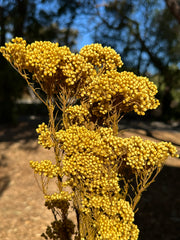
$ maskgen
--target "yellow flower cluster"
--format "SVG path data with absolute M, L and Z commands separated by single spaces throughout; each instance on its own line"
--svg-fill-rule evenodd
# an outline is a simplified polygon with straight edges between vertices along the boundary
M 51 195 L 45 195 L 45 196 L 46 201 L 51 201 L 56 200 L 54 201 L 59 200 L 71 200 L 74 195 L 74 193 L 70 193 L 65 191 L 61 191 L 60 193 L 55 193 Z
M 94 156 L 98 156 L 105 157 L 106 159 L 107 165 L 108 163 L 107 157 L 113 154 L 113 151 L 111 147 L 106 143 L 108 138 L 109 137 L 113 138 L 113 132 L 111 128 L 100 128 L 96 131 L 93 131 L 89 130 L 84 126 L 79 127 L 75 125 L 74 125 L 65 131 L 63 130 L 56 132 L 56 138 L 62 148 L 66 153 L 67 156 L 78 153 L 88 153 L 92 154 L 92 152 Z
M 96 108 L 94 108 L 94 112 L 105 114 L 111 111 L 113 106 L 116 106 L 116 108 L 121 110 L 121 112 L 129 112 L 134 110 L 138 114 L 143 116 L 148 109 L 154 109 L 158 107 L 159 101 L 154 98 L 157 92 L 157 87 L 145 77 L 137 76 L 133 73 L 124 71 L 120 73 L 116 71 L 107 71 L 106 73 L 99 76 L 94 76 L 84 92 L 80 93 L 82 97 L 87 96 L 91 105 L 96 104 Z
M 100 128 L 96 131 L 90 131 L 83 126 L 81 127 L 73 125 L 65 131 L 61 130 L 56 133 L 56 138 L 60 145 L 60 148 L 64 150 L 66 154 L 63 160 L 63 170 L 65 175 L 75 179 L 75 184 L 76 188 L 83 185 L 83 198 L 81 211 L 87 214 L 98 215 L 96 222 L 96 228 L 98 229 L 98 233 L 96 239 L 117 239 L 121 234 L 125 236 L 124 239 L 128 239 L 132 234 L 132 228 L 134 236 L 138 236 L 138 230 L 133 223 L 134 219 L 134 214 L 128 202 L 120 198 L 120 192 L 121 190 L 118 183 L 119 180 L 117 172 L 113 168 L 117 159 L 117 154 L 123 154 L 122 145 L 121 143 L 122 139 L 114 136 L 111 128 Z M 99 215 L 105 216 L 107 225 L 101 222 Z M 120 227 L 120 230 L 116 227 Z M 114 230 L 111 229 L 112 226 Z
M 138 170 L 148 169 L 150 167 L 161 167 L 162 165 L 169 156 L 175 157 L 179 156 L 175 153 L 177 153 L 177 149 L 169 142 L 161 142 L 157 143 L 149 140 L 144 140 L 139 137 L 135 136 L 130 137 L 132 138 L 128 138 L 122 139 L 123 143 L 127 150 L 127 153 L 124 158 L 123 161 L 133 169 Z
M 121 84 L 125 87 L 124 92 L 122 88 L 123 96 L 123 101 L 122 101 L 125 112 L 129 112 L 133 109 L 136 113 L 140 115 L 144 115 L 146 110 L 151 109 L 156 109 L 159 105 L 159 101 L 153 97 L 158 93 L 157 88 L 155 84 L 149 81 L 149 79 L 145 77 L 137 76 L 133 73 L 124 71 L 124 72 L 120 73 Z
M 65 112 L 66 113 L 70 123 L 71 123 L 71 125 L 76 123 L 81 124 L 86 120 L 86 122 L 90 114 L 88 110 L 88 109 L 81 105 L 73 105 L 75 106 L 71 106 L 66 109 Z
M 41 88 L 47 95 L 49 101 L 54 99 L 61 90 L 65 93 L 63 106 L 68 105 L 69 96 L 78 101 L 81 105 L 70 106 L 63 112 L 68 128 L 52 134 L 53 123 L 50 128 L 44 123 L 40 124 L 36 130 L 38 134 L 38 143 L 49 150 L 53 146 L 58 159 L 60 150 L 64 152 L 62 160 L 62 169 L 48 160 L 37 162 L 31 161 L 30 164 L 34 171 L 49 178 L 67 176 L 67 181 L 60 184 L 63 190 L 68 186 L 72 187 L 72 193 L 64 191 L 45 196 L 46 201 L 45 205 L 49 208 L 58 208 L 67 213 L 69 205 L 69 200 L 75 199 L 77 191 L 80 195 L 79 213 L 85 216 L 92 216 L 91 223 L 93 222 L 96 230 L 95 240 L 119 240 L 137 240 L 139 231 L 134 223 L 134 213 L 129 203 L 125 200 L 127 196 L 125 189 L 121 188 L 120 181 L 127 179 L 126 172 L 131 173 L 137 177 L 141 176 L 143 172 L 160 168 L 168 156 L 177 156 L 177 150 L 171 143 L 163 142 L 157 143 L 147 140 L 143 140 L 139 137 L 123 138 L 114 135 L 112 128 L 98 127 L 98 122 L 110 121 L 114 111 L 122 113 L 133 111 L 140 115 L 144 115 L 147 110 L 157 108 L 159 101 L 155 98 L 157 87 L 145 77 L 137 76 L 133 73 L 125 71 L 121 72 L 116 71 L 123 65 L 120 55 L 110 47 L 104 47 L 100 44 L 93 44 L 83 47 L 78 54 L 73 54 L 67 46 L 60 47 L 57 43 L 37 41 L 29 45 L 21 38 L 15 38 L 0 49 L 3 56 L 21 72 L 26 73 L 22 70 L 28 70 L 33 76 L 33 80 L 39 83 Z M 25 75 L 26 81 L 31 81 Z M 49 119 L 51 124 L 53 119 Z
M 122 67 L 123 63 L 119 54 L 117 54 L 115 50 L 110 47 L 104 47 L 100 44 L 96 43 L 95 44 L 87 45 L 83 47 L 80 51 L 80 55 L 81 55 L 85 58 L 87 62 L 91 63 L 92 65 L 96 67 L 97 71 L 102 69 L 103 68 L 105 70 L 117 69 L 117 67 Z
M 25 68 L 25 60 L 26 48 L 26 41 L 19 37 L 15 37 L 17 38 L 12 39 L 12 42 L 8 43 L 5 44 L 5 47 L 2 47 L 1 46 L 0 51 L 7 60 L 13 64 L 16 68 L 21 70 Z
M 65 81 L 68 85 L 69 86 L 75 85 L 76 84 L 75 88 L 79 87 L 80 89 L 84 87 L 84 84 L 88 85 L 88 80 L 89 76 L 94 75 L 95 71 L 92 65 L 86 62 L 84 58 L 81 55 L 77 54 L 71 53 L 71 55 L 66 57 L 66 61 L 64 65 L 60 68 L 62 68 L 62 73 L 65 78 Z M 76 85 L 79 84 L 79 86 Z
M 55 208 L 55 207 L 62 210 L 67 211 L 69 207 L 69 200 L 72 200 L 73 196 L 74 198 L 74 194 L 73 192 L 71 193 L 64 191 L 59 192 L 61 193 L 55 193 L 51 195 L 47 195 L 43 196 L 45 197 L 45 206 L 49 209 Z
M 122 239 L 127 240 L 132 239 L 137 240 L 139 232 L 138 228 L 134 223 L 134 214 L 128 202 L 121 198 L 121 190 L 119 184 L 118 170 L 117 166 L 129 167 L 136 172 L 153 167 L 160 167 L 169 155 L 176 156 L 176 148 L 170 143 L 163 142 L 157 143 L 147 140 L 143 140 L 139 137 L 123 138 L 113 135 L 113 130 L 110 128 L 99 128 L 95 130 L 89 130 L 84 126 L 73 125 L 67 129 L 56 132 L 56 140 L 59 144 L 59 147 L 66 153 L 63 159 L 63 174 L 67 175 L 70 179 L 69 184 L 74 188 L 83 190 L 83 194 L 81 210 L 84 214 L 93 215 L 97 233 L 94 239 Z M 62 201 L 68 201 L 72 199 L 75 193 L 61 192 L 45 196 L 46 200 L 46 207 L 51 208 L 56 207 L 61 208 Z M 74 107 L 67 109 L 66 113 L 83 111 L 82 106 L 77 106 L 74 112 Z M 46 131 L 48 126 L 43 123 L 39 128 L 38 132 Z M 50 172 L 52 171 L 49 167 Z
M 51 164 L 53 163 L 49 160 L 42 160 L 41 162 L 35 161 L 30 161 L 30 165 L 33 170 L 34 168 L 34 172 L 40 174 L 38 175 L 43 175 L 49 178 L 51 178 L 55 177 L 59 175 L 61 175 L 61 171 L 59 167 L 57 165 Z
M 87 129 L 83 126 L 81 127 L 74 125 L 69 128 L 65 131 L 61 130 L 56 133 L 56 138 L 60 145 L 60 148 L 64 150 L 66 154 L 63 160 L 63 173 L 69 177 L 75 178 L 74 184 L 78 187 L 79 183 L 83 184 L 84 188 L 87 189 L 87 194 L 91 194 L 93 191 L 97 194 L 115 193 L 115 194 L 119 193 L 120 189 L 118 183 L 119 179 L 116 172 L 110 167 L 114 165 L 114 160 L 112 163 L 110 156 L 113 155 L 113 149 L 103 140 L 102 136 L 104 136 L 104 139 L 108 137 L 107 135 L 112 133 L 112 129 L 107 129 L 103 128 L 98 131 L 91 131 Z
M 63 162 L 64 170 L 65 174 L 80 175 L 88 178 L 92 178 L 90 185 L 92 188 L 94 180 L 93 180 L 95 175 L 101 177 L 101 182 L 103 178 L 102 173 L 106 174 L 106 170 L 102 170 L 105 166 L 108 170 L 108 167 L 112 167 L 123 162 L 128 166 L 137 171 L 150 168 L 151 167 L 160 167 L 169 156 L 175 157 L 177 152 L 176 148 L 170 143 L 166 142 L 160 142 L 158 143 L 143 139 L 139 137 L 123 138 L 118 137 L 113 135 L 113 132 L 111 128 L 100 128 L 95 131 L 91 131 L 84 127 L 85 126 L 79 127 L 75 125 L 65 131 L 61 130 L 56 133 L 56 138 L 59 143 L 61 148 L 66 152 Z M 114 179 L 117 176 L 113 176 Z
M 112 239 L 116 240 L 121 239 L 128 240 L 132 238 L 130 238 L 131 236 L 134 240 L 138 238 L 139 231 L 136 225 L 133 224 L 134 220 L 134 213 L 128 202 L 115 196 L 108 197 L 110 196 L 106 195 L 95 195 L 97 196 L 92 196 L 88 199 L 85 198 L 82 202 L 85 207 L 84 212 L 89 213 L 90 209 L 91 209 L 92 212 L 95 208 L 95 225 L 97 229 L 97 235 L 95 239 Z M 86 208 L 89 209 L 89 211 L 86 211 Z
M 97 220 L 97 223 L 99 227 L 99 230 L 97 235 L 95 239 L 98 240 L 105 240 L 103 239 L 112 240 L 127 240 L 131 239 L 132 240 L 136 240 L 138 239 L 139 231 L 136 225 L 131 222 L 124 222 L 118 217 L 110 218 L 106 215 L 102 213 L 101 213 Z
M 25 40 L 21 38 L 15 38 L 0 49 L 6 59 L 15 65 L 15 67 L 21 70 L 26 69 L 33 74 L 33 80 L 40 82 L 43 89 L 46 93 L 51 94 L 58 93 L 62 87 L 66 86 L 66 87 L 70 88 L 72 94 L 76 93 L 79 98 L 88 100 L 91 104 L 92 112 L 94 115 L 105 114 L 111 111 L 114 106 L 121 110 L 123 112 L 135 111 L 137 114 L 144 115 L 148 109 L 155 109 L 160 104 L 154 97 L 157 92 L 156 86 L 145 77 L 139 77 L 130 72 L 117 72 L 117 67 L 121 67 L 123 64 L 120 55 L 113 49 L 109 47 L 104 47 L 100 44 L 92 44 L 83 47 L 78 54 L 71 53 L 68 47 L 64 46 L 59 48 L 58 43 L 53 43 L 46 41 L 36 41 L 33 43 L 27 45 Z
M 134 213 L 131 208 L 129 202 L 126 201 L 122 199 L 118 199 L 117 195 L 109 197 L 108 195 L 97 195 L 93 196 L 91 195 L 89 199 L 85 198 L 82 202 L 82 204 L 85 208 L 90 209 L 95 208 L 93 209 L 103 210 L 103 212 L 109 216 L 113 216 L 120 215 L 120 217 L 123 221 L 124 222 L 133 222 L 134 220 Z M 86 211 L 86 209 L 83 210 Z
M 81 80 L 82 83 L 86 82 L 86 78 L 93 74 L 95 71 L 90 63 L 87 63 L 81 55 L 72 53 L 68 47 L 64 46 L 59 47 L 59 43 L 52 43 L 48 41 L 36 41 L 33 43 L 27 45 L 25 40 L 21 38 L 14 38 L 11 42 L 6 44 L 6 47 L 1 47 L 0 51 L 6 59 L 14 64 L 17 68 L 21 70 L 26 69 L 33 74 L 33 79 L 36 81 L 41 82 L 43 89 L 47 92 L 57 93 L 62 88 L 59 86 L 64 86 L 65 83 L 69 86 L 73 85 Z
M 35 41 L 34 43 L 27 45 L 26 50 L 26 66 L 29 71 L 35 73 L 37 78 L 41 80 L 45 80 L 47 75 L 47 79 L 53 76 L 53 78 L 57 79 L 58 75 L 59 66 L 66 61 L 66 59 L 67 55 L 71 55 L 71 52 L 68 47 L 65 46 L 61 47 L 58 46 L 58 43 L 52 43 L 48 41 L 43 42 L 41 41 Z
M 36 130 L 37 133 L 39 134 L 38 139 L 38 144 L 42 145 L 45 148 L 49 149 L 54 146 L 54 145 L 53 141 L 51 137 L 51 133 L 47 125 L 43 122 L 42 124 L 39 124 L 37 129 Z

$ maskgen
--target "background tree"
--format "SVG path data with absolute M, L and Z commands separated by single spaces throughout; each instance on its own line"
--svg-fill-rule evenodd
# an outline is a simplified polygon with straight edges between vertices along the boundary
M 178 21 L 180 25 L 180 1 L 178 0 L 165 0 L 165 1 L 171 12 L 175 17 Z
M 22 78 L 17 77 L 17 75 L 15 72 L 10 69 L 6 61 L 5 62 L 1 54 L 0 57 L 0 107 L 1 105 L 0 112 L 0 122 L 4 122 L 5 123 L 13 120 L 14 116 L 14 103 L 16 98 L 20 96 L 20 94 L 22 91 L 23 82 Z M 3 5 L 0 6 L 0 44 L 2 47 L 5 43 L 7 37 L 8 31 L 10 27 L 12 28 L 12 24 L 10 24 L 10 20 L 11 16 L 9 15 L 12 8 L 11 4 L 4 0 Z M 15 25 L 17 24 L 14 20 L 14 25 Z M 15 29 L 15 26 L 14 26 L 13 29 Z M 16 26 L 16 30 L 17 32 L 17 28 Z
M 0 7 L 0 44 L 2 45 L 11 38 L 15 36 L 21 36 L 29 42 L 36 40 L 45 40 L 58 42 L 62 45 L 66 45 L 77 51 L 77 38 L 79 34 L 84 35 L 92 33 L 92 40 L 106 45 L 110 45 L 118 51 L 122 56 L 124 62 L 128 69 L 134 71 L 138 74 L 143 75 L 147 75 L 159 85 L 159 97 L 161 102 L 163 119 L 168 119 L 172 112 L 173 105 L 173 115 L 175 112 L 177 118 L 180 114 L 179 108 L 180 102 L 180 96 L 178 96 L 180 69 L 179 61 L 180 57 L 180 26 L 176 18 L 178 10 L 180 5 L 178 0 L 168 0 L 164 1 L 156 0 L 137 0 L 108 0 L 104 1 L 98 0 L 91 1 L 73 0 L 59 0 L 55 1 L 41 0 L 18 0 L 12 1 L 4 0 Z M 13 106 L 17 98 L 23 91 L 25 83 L 11 73 L 7 64 L 0 55 L 1 60 L 0 73 L 1 77 L 0 84 L 0 105 L 1 103 L 0 118 L 1 122 L 12 119 Z M 9 116 L 7 113 L 7 108 L 9 111 Z
M 0 45 L 2 46 L 11 38 L 17 36 L 25 38 L 29 42 L 37 40 L 42 40 L 55 41 L 60 43 L 60 45 L 66 45 L 70 47 L 73 47 L 78 34 L 77 30 L 73 28 L 73 24 L 77 13 L 78 1 L 57 1 L 57 5 L 55 7 L 55 1 L 50 2 L 45 0 L 23 0 L 7 1 L 5 0 L 0 6 Z M 9 66 L 2 56 L 0 56 L 0 106 L 1 104 L 0 113 L 0 122 L 10 122 L 14 120 L 14 116 L 15 104 L 17 98 L 22 96 L 23 91 L 25 86 L 24 80 L 19 77 L 16 72 L 11 70 Z
M 180 73 L 179 65 L 180 49 L 180 26 L 167 7 L 162 1 L 158 1 L 150 0 L 152 1 L 138 0 L 139 1 L 130 0 L 126 1 L 122 0 L 114 0 L 112 1 L 106 1 L 106 3 L 97 8 L 97 14 L 99 18 L 99 22 L 97 23 L 94 38 L 96 42 L 101 42 L 105 45 L 110 45 L 120 52 L 123 60 L 128 67 L 128 69 L 134 69 L 138 74 L 149 75 L 150 71 L 152 77 L 156 72 L 156 81 L 157 79 L 157 73 L 161 80 L 157 82 L 160 90 L 159 96 L 162 107 L 162 116 L 164 120 L 170 119 L 169 118 L 172 113 L 172 106 L 174 99 L 178 93 Z M 176 108 L 177 113 L 178 108 Z

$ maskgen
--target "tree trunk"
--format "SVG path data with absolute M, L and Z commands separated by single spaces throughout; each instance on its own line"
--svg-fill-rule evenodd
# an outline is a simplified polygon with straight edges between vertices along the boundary
M 14 20 L 14 37 L 19 36 L 23 36 L 24 25 L 27 13 L 28 0 L 16 0 L 16 18 L 17 18 L 15 22 Z
M 179 23 L 180 25 L 180 5 L 178 0 L 165 0 L 168 7 L 171 12 L 177 20 Z
M 166 121 L 170 120 L 172 116 L 172 110 L 171 105 L 173 98 L 172 94 L 172 90 L 173 86 L 172 87 L 173 80 L 173 76 L 168 69 L 164 72 L 163 71 L 165 87 L 162 97 L 160 105 L 161 104 L 162 106 L 162 119 Z

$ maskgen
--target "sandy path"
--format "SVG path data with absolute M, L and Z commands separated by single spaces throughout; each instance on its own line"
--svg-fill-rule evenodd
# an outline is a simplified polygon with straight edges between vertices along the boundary
M 10 144 L 6 143 L 1 143 L 0 148 L 1 154 L 5 157 L 7 166 L 5 166 L 1 173 L 1 182 L 4 178 L 4 183 L 9 184 L 5 190 L 0 198 L 0 208 L 1 212 L 0 217 L 1 224 L 0 225 L 0 239 L 7 240 L 22 240 L 41 239 L 40 237 L 41 233 L 45 230 L 45 226 L 50 223 L 52 217 L 50 213 L 43 205 L 43 196 L 41 193 L 36 181 L 35 180 L 32 169 L 29 166 L 29 161 L 49 158 L 52 154 L 37 146 L 36 142 L 32 141 L 28 143 L 32 148 L 31 150 L 25 147 L 24 141 L 19 141 L 19 142 Z

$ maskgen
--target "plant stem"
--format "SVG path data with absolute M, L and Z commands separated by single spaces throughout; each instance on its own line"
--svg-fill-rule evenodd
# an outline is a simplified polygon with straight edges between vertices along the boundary
M 53 102 L 51 94 L 49 98 L 48 97 L 48 102 L 47 109 L 48 107 L 49 117 L 50 131 L 52 135 L 53 136 L 51 136 L 54 143 L 54 150 L 56 161 L 57 166 L 62 167 L 60 166 L 61 164 L 60 151 L 61 151 L 58 145 L 58 142 L 56 140 L 56 129 L 54 115 L 54 107 L 55 109 Z M 59 189 L 61 192 L 62 188 L 62 177 L 60 176 L 58 176 Z

